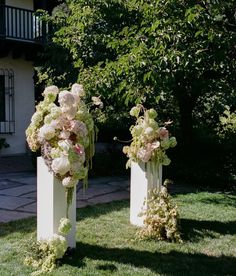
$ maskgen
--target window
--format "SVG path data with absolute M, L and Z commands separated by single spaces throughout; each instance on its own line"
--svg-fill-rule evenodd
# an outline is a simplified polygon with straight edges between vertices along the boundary
M 5 9 L 4 4 L 5 6 L 5 1 L 1 0 L 0 1 L 0 36 L 5 36 Z
M 13 70 L 9 69 L 1 69 L 0 67 L 0 133 L 14 133 L 15 131 L 14 107 L 14 74 Z

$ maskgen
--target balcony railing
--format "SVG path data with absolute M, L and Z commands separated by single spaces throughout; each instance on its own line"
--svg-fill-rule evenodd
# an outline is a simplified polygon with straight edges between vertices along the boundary
M 47 32 L 47 27 L 45 23 L 41 21 L 39 16 L 35 15 L 33 11 L 5 5 L 0 5 L 0 37 L 22 41 L 35 42 L 43 43 Z

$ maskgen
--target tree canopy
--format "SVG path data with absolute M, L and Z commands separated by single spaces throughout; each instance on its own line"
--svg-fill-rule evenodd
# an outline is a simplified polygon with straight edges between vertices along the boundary
M 89 93 L 101 95 L 106 105 L 105 113 L 110 119 L 127 110 L 135 103 L 141 102 L 148 106 L 156 107 L 161 117 L 172 117 L 181 128 L 183 140 L 187 143 L 191 140 L 193 126 L 206 125 L 212 128 L 227 104 L 234 110 L 236 104 L 235 89 L 236 77 L 235 73 L 236 39 L 236 27 L 235 4 L 233 0 L 228 1 L 210 0 L 203 1 L 183 0 L 159 0 L 155 1 L 131 0 L 67 0 L 56 8 L 51 16 L 47 18 L 53 25 L 52 43 L 48 45 L 46 62 L 40 68 L 40 79 L 66 86 L 77 80 L 84 85 Z

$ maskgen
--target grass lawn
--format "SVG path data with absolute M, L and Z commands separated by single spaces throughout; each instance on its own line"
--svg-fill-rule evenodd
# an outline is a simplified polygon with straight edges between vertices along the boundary
M 129 224 L 129 201 L 123 201 L 89 207 L 77 210 L 77 246 L 74 254 L 63 259 L 59 268 L 49 275 L 123 275 L 224 275 L 236 275 L 236 196 L 219 193 L 203 193 L 178 195 L 173 198 L 178 203 L 181 219 L 183 244 L 153 241 L 138 241 L 134 239 L 136 228 Z M 4 224 L 0 224 L 0 276 L 11 275 L 17 276 L 22 275 L 30 275 L 32 269 L 23 265 L 25 244 L 32 236 L 36 239 L 36 218 Z

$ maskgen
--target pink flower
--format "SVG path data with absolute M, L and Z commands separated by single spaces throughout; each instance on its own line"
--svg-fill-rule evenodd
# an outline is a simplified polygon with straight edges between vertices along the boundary
M 70 124 L 69 131 L 74 132 L 72 133 L 78 134 L 78 135 L 83 137 L 87 135 L 88 133 L 86 126 L 83 122 L 74 120 L 70 122 Z
M 169 131 L 164 127 L 160 127 L 162 128 L 159 128 L 158 132 L 160 139 L 163 139 L 161 140 L 166 139 L 169 137 Z
M 140 160 L 144 162 L 148 162 L 151 157 L 151 150 L 144 148 L 140 148 L 140 149 L 137 154 L 137 156 Z
M 80 155 L 83 155 L 84 153 L 84 147 L 82 145 L 78 144 L 76 144 L 74 148 L 75 152 Z

